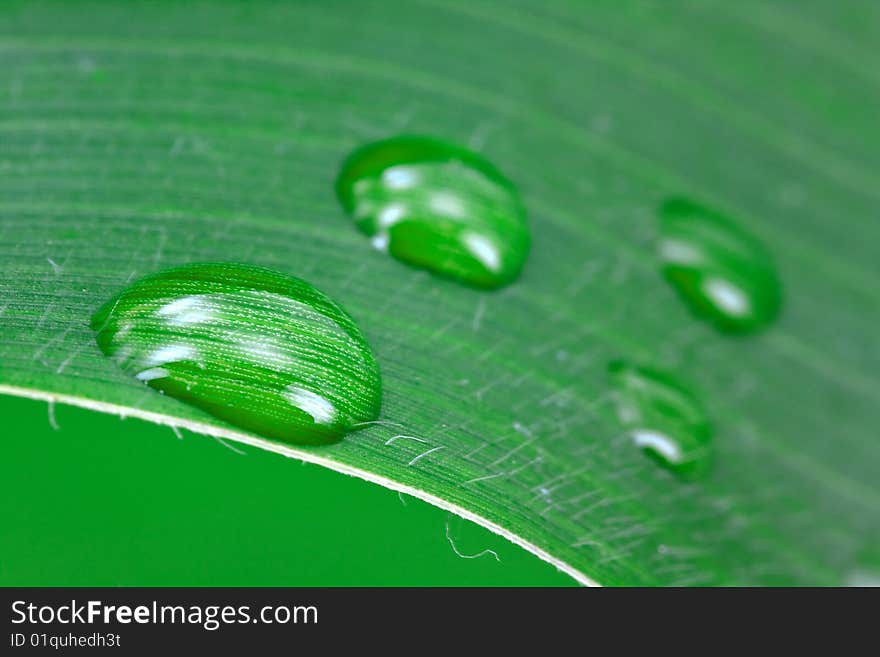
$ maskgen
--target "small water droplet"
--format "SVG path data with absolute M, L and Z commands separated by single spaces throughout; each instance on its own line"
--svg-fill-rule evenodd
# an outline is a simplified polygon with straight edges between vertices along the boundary
M 613 361 L 608 368 L 618 419 L 627 429 L 635 445 L 665 467 L 682 476 L 695 476 L 705 472 L 711 461 L 711 428 L 701 404 L 690 391 L 670 374 L 650 368 L 636 366 L 620 361 Z
M 404 262 L 479 288 L 497 288 L 512 282 L 521 271 L 529 250 L 530 236 L 525 210 L 513 184 L 490 163 L 472 151 L 427 137 L 400 136 L 364 146 L 354 151 L 344 162 L 336 184 L 336 192 L 343 207 L 363 233 L 369 236 L 374 247 Z
M 228 263 L 187 265 L 152 274 L 129 285 L 94 314 L 91 322 L 99 348 L 126 372 L 163 394 L 180 399 L 245 430 L 291 443 L 318 444 L 336 441 L 355 424 L 375 420 L 382 404 L 379 368 L 361 331 L 341 307 L 303 280 L 262 268 Z
M 660 231 L 659 252 L 663 274 L 695 314 L 711 322 L 720 330 L 731 333 L 753 332 L 771 323 L 777 317 L 782 301 L 781 284 L 772 258 L 761 243 L 720 213 L 685 199 L 676 198 L 666 201 L 660 208 Z

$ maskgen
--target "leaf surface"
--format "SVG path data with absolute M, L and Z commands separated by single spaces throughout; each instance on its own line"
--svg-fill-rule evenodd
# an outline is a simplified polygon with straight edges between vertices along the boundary
M 880 192 L 879 12 L 870 2 L 511 2 L 427 0 L 414 3 L 2 3 L 0 26 L 0 391 L 78 404 L 249 441 L 409 492 L 484 524 L 549 560 L 585 584 L 839 584 L 880 535 L 880 444 L 877 439 L 880 303 L 876 209 Z M 136 277 L 186 262 L 226 260 L 270 267 L 308 280 L 350 311 L 374 348 L 384 379 L 383 421 L 333 446 L 292 450 L 267 444 L 130 380 L 97 350 L 87 319 L 103 302 Z M 496 293 L 481 292 L 420 272 L 372 250 L 334 198 L 333 183 L 344 156 L 363 143 L 401 133 L 429 134 L 471 146 L 518 184 L 530 215 L 534 247 L 520 281 Z M 661 276 L 655 254 L 658 205 L 677 195 L 720 209 L 768 246 L 786 288 L 782 316 L 769 331 L 731 338 L 694 318 Z M 669 370 L 692 385 L 711 417 L 717 454 L 712 473 L 700 481 L 681 481 L 636 450 L 612 413 L 606 364 L 620 358 Z

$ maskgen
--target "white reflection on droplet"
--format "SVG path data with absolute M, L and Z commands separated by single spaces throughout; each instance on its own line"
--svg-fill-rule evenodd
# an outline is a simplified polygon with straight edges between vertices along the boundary
M 402 219 L 406 211 L 405 205 L 398 203 L 392 203 L 382 209 L 378 216 L 378 224 L 384 228 L 388 228 Z
M 465 207 L 460 197 L 448 192 L 436 192 L 430 196 L 429 203 L 430 208 L 439 214 L 461 218 L 465 216 Z
M 635 444 L 640 447 L 653 449 L 671 463 L 680 463 L 683 459 L 683 455 L 678 445 L 666 435 L 650 429 L 637 429 L 632 431 L 632 437 Z
M 620 395 L 614 392 L 613 397 L 615 400 L 618 418 L 624 424 L 631 424 L 640 420 L 641 416 L 637 407 L 629 402 Z
M 696 264 L 700 262 L 704 259 L 700 251 L 688 243 L 674 240 L 668 240 L 661 241 L 660 248 L 660 257 L 664 262 L 684 265 L 689 264 Z
M 136 374 L 135 377 L 143 382 L 147 382 L 156 379 L 168 377 L 170 373 L 167 369 L 159 367 L 154 367 L 142 371 Z
M 245 337 L 244 339 L 240 336 L 233 332 L 229 332 L 227 338 L 230 343 L 234 343 L 239 350 L 251 361 L 256 362 L 271 369 L 279 369 L 290 364 L 292 361 L 288 356 L 274 341 L 260 340 L 256 340 Z
M 132 322 L 125 322 L 119 329 L 115 334 L 114 339 L 118 341 L 120 338 L 124 337 L 132 330 L 134 326 Z
M 491 271 L 496 272 L 500 269 L 500 255 L 495 245 L 485 237 L 474 233 L 465 233 L 462 238 L 466 246 L 471 253 Z
M 382 181 L 386 188 L 394 190 L 402 190 L 414 186 L 418 180 L 418 174 L 409 167 L 401 166 L 396 166 L 385 170 L 382 175 Z
M 382 252 L 387 252 L 389 244 L 390 239 L 388 233 L 381 233 L 371 238 L 371 245 L 376 249 Z
M 213 310 L 202 295 L 193 295 L 174 300 L 160 307 L 155 313 L 159 317 L 167 318 L 168 324 L 176 326 L 187 326 L 204 322 L 213 318 Z
M 717 306 L 729 314 L 734 316 L 741 317 L 747 314 L 750 310 L 750 303 L 748 297 L 737 287 L 725 280 L 716 278 L 710 278 L 703 283 L 703 288 L 706 295 L 715 302 Z
M 336 415 L 336 409 L 330 401 L 323 397 L 313 392 L 294 385 L 289 385 L 283 393 L 283 397 L 293 405 L 310 415 L 317 424 L 328 424 L 332 423 Z
M 357 202 L 353 210 L 354 220 L 360 222 L 366 220 L 373 216 L 375 209 L 375 203 L 369 200 L 362 200 Z
M 147 356 L 144 364 L 148 367 L 157 366 L 187 360 L 196 360 L 196 352 L 192 347 L 182 344 L 173 344 L 157 349 Z

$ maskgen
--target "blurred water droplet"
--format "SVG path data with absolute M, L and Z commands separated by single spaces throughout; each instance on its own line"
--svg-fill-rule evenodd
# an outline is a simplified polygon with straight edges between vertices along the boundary
M 721 214 L 685 199 L 676 199 L 665 201 L 660 210 L 660 230 L 659 255 L 662 265 L 662 273 L 696 315 L 707 320 L 724 332 L 737 333 L 753 332 L 771 323 L 778 315 L 782 301 L 781 284 L 772 258 L 760 242 Z
M 711 462 L 711 429 L 702 405 L 688 389 L 670 374 L 650 368 L 636 366 L 620 361 L 614 361 L 607 366 L 618 418 L 629 434 L 634 444 L 663 466 L 679 475 L 692 476 L 704 473 Z
M 525 211 L 514 185 L 490 163 L 470 150 L 427 137 L 402 136 L 370 144 L 355 150 L 344 162 L 336 184 L 338 198 L 359 229 L 369 236 L 373 247 L 409 264 L 481 288 L 496 288 L 509 284 L 519 275 L 529 251 L 530 237 Z

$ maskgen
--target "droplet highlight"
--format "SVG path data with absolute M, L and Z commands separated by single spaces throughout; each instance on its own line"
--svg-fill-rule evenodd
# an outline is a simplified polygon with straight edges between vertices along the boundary
M 400 136 L 364 146 L 354 151 L 344 162 L 336 184 L 336 193 L 344 209 L 375 248 L 409 264 L 478 288 L 493 289 L 509 284 L 520 274 L 530 249 L 530 235 L 526 213 L 516 188 L 495 166 L 474 152 L 433 138 L 414 136 Z
M 686 199 L 674 198 L 666 201 L 659 210 L 660 234 L 658 250 L 664 277 L 676 290 L 695 315 L 710 322 L 720 330 L 729 333 L 747 333 L 756 331 L 772 323 L 779 313 L 782 302 L 781 282 L 768 250 L 756 239 L 720 213 Z
M 186 265 L 150 275 L 129 285 L 93 315 L 91 322 L 99 348 L 129 374 L 163 394 L 180 399 L 238 427 L 277 440 L 298 444 L 322 444 L 338 440 L 356 424 L 377 419 L 381 404 L 381 384 L 378 366 L 367 342 L 352 318 L 335 302 L 303 280 L 264 268 L 228 263 Z
M 634 444 L 664 467 L 679 475 L 689 477 L 703 474 L 709 467 L 712 455 L 711 428 L 701 403 L 686 387 L 670 374 L 651 368 L 637 366 L 621 361 L 614 361 L 607 367 L 618 420 L 626 429 Z

